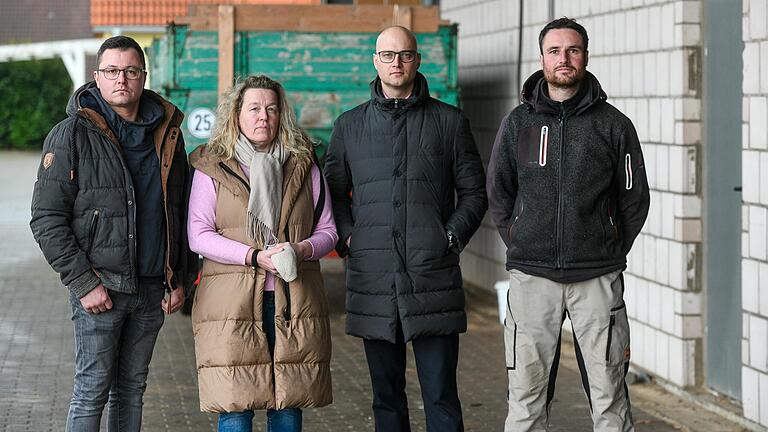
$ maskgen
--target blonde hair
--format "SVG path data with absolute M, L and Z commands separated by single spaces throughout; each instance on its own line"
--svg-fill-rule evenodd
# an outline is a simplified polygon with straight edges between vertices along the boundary
M 284 147 L 289 152 L 300 159 L 311 158 L 311 151 L 313 151 L 313 144 L 306 132 L 298 125 L 294 112 L 287 99 L 283 86 L 278 82 L 264 75 L 251 75 L 243 80 L 239 80 L 230 90 L 225 93 L 222 101 L 218 106 L 212 136 L 208 144 L 208 149 L 214 154 L 226 160 L 234 157 L 235 144 L 240 133 L 239 122 L 239 116 L 243 103 L 243 96 L 248 89 L 265 89 L 274 91 L 278 98 L 280 117 L 277 139 Z

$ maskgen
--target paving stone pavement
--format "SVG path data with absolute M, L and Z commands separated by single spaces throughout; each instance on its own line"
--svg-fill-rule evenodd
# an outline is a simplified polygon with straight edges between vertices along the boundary
M 63 431 L 72 386 L 74 347 L 67 292 L 43 258 L 32 238 L 28 225 L 31 190 L 38 161 L 37 154 L 17 153 L 0 153 L 0 279 L 0 431 Z M 474 294 L 469 297 L 469 329 L 460 339 L 459 383 L 467 431 L 501 431 L 506 411 L 506 374 L 503 356 L 503 336 L 491 294 Z M 194 361 L 194 349 L 189 317 L 177 314 L 167 318 L 158 340 L 150 370 L 144 409 L 144 431 L 215 431 L 216 417 L 199 412 Z M 305 431 L 371 431 L 370 385 L 361 340 L 344 335 L 344 296 L 343 275 L 329 272 L 325 277 L 332 313 L 334 403 L 329 407 L 305 410 Z M 553 406 L 552 431 L 591 431 L 587 407 L 572 357 L 565 355 L 558 379 L 558 389 Z M 424 431 L 424 418 L 413 359 L 409 352 L 408 389 L 414 431 Z M 635 407 L 634 414 L 638 431 L 670 431 L 679 429 Z M 263 415 L 259 414 L 254 429 L 264 431 Z

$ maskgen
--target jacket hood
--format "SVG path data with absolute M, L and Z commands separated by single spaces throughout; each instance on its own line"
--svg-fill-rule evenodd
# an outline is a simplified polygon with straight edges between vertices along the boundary
M 380 78 L 377 76 L 370 84 L 371 94 L 371 98 L 376 106 L 380 109 L 387 111 L 395 109 L 409 108 L 418 105 L 428 98 L 430 94 L 426 78 L 420 72 L 416 72 L 416 76 L 414 82 L 414 86 L 411 95 L 406 99 L 387 98 L 383 92 Z M 396 99 L 399 102 L 395 103 Z
M 147 139 L 163 119 L 165 115 L 163 106 L 147 94 L 142 92 L 139 103 L 138 118 L 134 121 L 130 121 L 123 118 L 116 112 L 102 96 L 99 89 L 95 87 L 91 87 L 81 93 L 79 102 L 82 107 L 91 109 L 104 118 L 110 128 L 116 136 L 121 144 L 126 150 L 130 149 L 146 151 L 155 145 L 152 140 Z
M 80 103 L 80 99 L 84 94 L 87 91 L 92 88 L 97 88 L 94 80 L 85 84 L 73 92 L 68 101 L 66 109 L 67 116 L 75 116 L 78 110 L 82 107 Z
M 73 92 L 68 102 L 66 111 L 68 116 L 74 120 L 74 124 L 71 129 L 70 152 L 74 152 L 75 138 L 79 123 L 93 129 L 98 130 L 114 143 L 119 144 L 118 138 L 110 127 L 106 118 L 96 109 L 83 105 L 83 99 L 90 90 L 96 88 L 95 82 L 91 81 Z M 171 158 L 177 140 L 183 139 L 178 129 L 182 123 L 184 115 L 177 107 L 151 90 L 144 89 L 142 95 L 153 102 L 158 104 L 162 109 L 164 114 L 162 120 L 154 131 L 154 141 L 158 154 L 165 151 L 167 157 Z M 162 148 L 169 128 L 174 128 L 170 135 L 172 145 Z M 77 156 L 74 157 L 71 179 L 75 178 L 77 174 Z
M 80 110 L 88 107 L 83 104 L 83 98 L 90 89 L 97 89 L 95 81 L 92 81 L 85 84 L 75 91 L 70 97 L 67 104 L 66 110 L 67 116 L 76 116 Z M 179 110 L 176 114 L 174 111 L 177 111 L 175 106 L 153 91 L 145 88 L 142 93 L 142 98 L 146 95 L 149 99 L 163 107 L 166 116 L 176 115 L 180 116 L 175 120 L 180 125 L 183 115 Z
M 555 114 L 559 113 L 561 104 L 549 98 L 543 70 L 539 70 L 533 74 L 525 81 L 521 94 L 521 102 L 528 105 L 537 112 Z M 603 102 L 607 100 L 607 96 L 596 77 L 587 70 L 586 75 L 581 87 L 575 96 L 564 103 L 566 106 L 566 110 L 579 114 L 595 104 Z
M 94 86 L 81 93 L 79 101 L 81 107 L 93 109 L 106 118 L 111 125 L 120 122 L 126 123 L 136 127 L 152 127 L 162 120 L 164 113 L 163 106 L 155 99 L 146 94 L 142 93 L 139 104 L 138 117 L 135 122 L 122 119 L 117 113 L 102 96 L 99 89 Z

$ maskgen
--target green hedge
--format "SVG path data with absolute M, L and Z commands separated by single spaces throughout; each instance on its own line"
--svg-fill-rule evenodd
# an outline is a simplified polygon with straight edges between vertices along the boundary
M 72 89 L 72 83 L 61 59 L 0 63 L 0 148 L 30 149 L 41 148 L 46 135 L 54 125 L 66 117 L 65 107 Z

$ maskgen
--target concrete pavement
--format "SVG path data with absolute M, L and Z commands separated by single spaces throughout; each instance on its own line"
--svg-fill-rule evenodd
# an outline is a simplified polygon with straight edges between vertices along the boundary
M 29 203 L 39 155 L 27 153 L 0 153 L 0 285 L 0 431 L 63 431 L 72 385 L 74 348 L 67 292 L 43 258 L 29 231 Z M 506 412 L 506 374 L 504 362 L 502 330 L 496 315 L 495 294 L 473 291 L 468 298 L 469 331 L 461 337 L 459 381 L 467 431 L 501 431 Z M 144 411 L 144 431 L 214 431 L 216 417 L 198 412 L 194 351 L 190 321 L 188 317 L 177 314 L 168 318 L 159 338 L 151 366 Z M 305 410 L 305 431 L 372 431 L 369 381 L 361 340 L 344 335 L 344 288 L 342 274 L 327 272 L 326 279 L 332 311 L 334 403 L 326 408 Z M 700 431 L 739 431 L 739 427 L 693 407 L 651 385 L 630 386 L 637 431 L 695 430 Z M 591 422 L 570 346 L 564 346 L 553 412 L 552 431 L 591 431 Z M 424 420 L 413 358 L 409 353 L 408 389 L 414 431 L 424 431 Z M 263 430 L 263 415 L 259 412 L 254 430 Z M 664 405 L 674 406 L 674 415 L 664 415 Z M 674 423 L 665 422 L 664 417 L 673 419 Z

